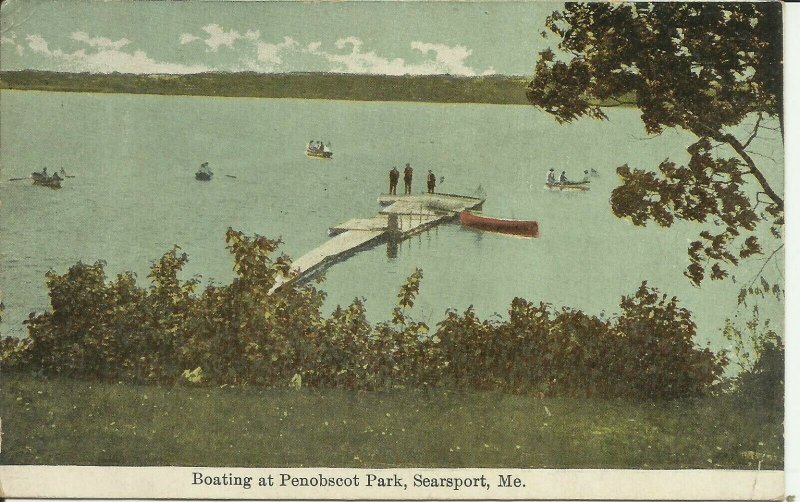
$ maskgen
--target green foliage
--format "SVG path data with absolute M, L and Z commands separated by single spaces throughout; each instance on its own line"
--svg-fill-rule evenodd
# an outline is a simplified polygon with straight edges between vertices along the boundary
M 667 469 L 781 469 L 783 465 L 782 414 L 765 414 L 762 407 L 746 406 L 735 396 L 726 395 L 658 402 L 623 399 L 548 398 L 492 392 L 398 389 L 387 392 L 356 392 L 337 389 L 233 388 L 199 384 L 181 387 L 136 385 L 5 373 L 0 381 L 0 405 L 3 417 L 3 465 L 148 465 L 272 467 L 281 468 L 314 465 L 363 468 L 414 467 L 604 468 Z
M 525 104 L 525 80 L 519 77 L 498 75 L 469 77 L 445 75 L 407 75 L 403 76 L 318 73 L 300 73 L 268 74 L 249 72 L 227 73 L 222 72 L 164 76 L 158 75 L 65 73 L 25 70 L 0 72 L 0 88 L 47 90 L 51 91 L 121 93 L 168 95 L 186 95 L 351 100 L 515 104 Z
M 393 309 L 392 316 L 392 322 L 395 324 L 404 324 L 406 319 L 405 311 L 413 307 L 416 296 L 418 295 L 423 275 L 421 269 L 416 268 L 414 272 L 407 278 L 406 282 L 401 288 L 397 296 L 398 300 L 398 305 Z
M 29 315 L 27 340 L 5 339 L 0 346 L 3 367 L 98 380 L 205 385 L 336 388 L 370 390 L 434 387 L 495 390 L 549 396 L 627 397 L 641 399 L 665 399 L 701 395 L 711 387 L 726 365 L 724 358 L 694 346 L 695 326 L 688 311 L 643 283 L 634 296 L 622 298 L 620 315 L 607 321 L 570 308 L 557 309 L 517 298 L 511 303 L 508 320 L 480 320 L 471 307 L 462 313 L 450 310 L 432 334 L 427 324 L 416 321 L 408 314 L 421 288 L 422 270 L 416 269 L 401 287 L 391 321 L 370 325 L 361 298 L 325 317 L 320 313 L 325 295 L 312 287 L 289 284 L 272 292 L 277 276 L 290 273 L 290 260 L 284 254 L 272 259 L 281 242 L 257 235 L 251 238 L 229 228 L 225 238 L 238 276 L 228 285 L 210 285 L 198 292 L 198 279 L 181 280 L 180 275 L 189 258 L 175 246 L 151 266 L 149 288 L 137 287 L 134 275 L 126 272 L 107 282 L 103 263 L 73 265 L 65 274 L 47 273 L 52 311 Z
M 622 298 L 621 304 L 622 312 L 616 320 L 615 328 L 623 347 L 640 356 L 628 359 L 618 370 L 624 375 L 621 381 L 625 387 L 624 394 L 650 395 L 655 394 L 668 398 L 697 394 L 710 387 L 721 373 L 728 361 L 724 354 L 715 354 L 708 348 L 699 350 L 694 346 L 693 339 L 696 334 L 696 328 L 689 311 L 678 306 L 676 296 L 670 299 L 647 287 L 643 282 L 634 296 Z M 623 358 L 614 359 L 620 363 Z
M 770 410 L 783 410 L 785 351 L 783 340 L 771 326 L 768 319 L 762 321 L 759 314 L 758 307 L 754 305 L 751 318 L 745 322 L 743 329 L 731 320 L 727 320 L 723 333 L 732 345 L 740 371 L 734 382 L 734 391 L 742 398 Z
M 450 312 L 437 331 L 449 364 L 444 372 L 445 382 L 456 387 L 501 389 L 514 392 L 532 392 L 547 396 L 626 397 L 641 399 L 666 399 L 698 395 L 709 389 L 721 374 L 727 362 L 724 357 L 694 346 L 695 326 L 688 311 L 678 307 L 676 298 L 669 299 L 643 284 L 634 296 L 623 297 L 620 306 L 623 312 L 612 320 L 605 320 L 568 308 L 556 310 L 546 304 L 534 305 L 517 297 L 512 303 L 508 322 L 493 323 L 479 320 L 470 307 L 461 315 Z
M 645 128 L 652 135 L 676 127 L 692 132 L 698 140 L 687 147 L 691 160 L 682 167 L 667 159 L 658 166 L 658 172 L 623 165 L 616 170 L 623 183 L 612 192 L 611 205 L 615 215 L 642 226 L 651 221 L 668 228 L 676 219 L 712 225 L 719 231 L 703 231 L 688 249 L 690 263 L 684 274 L 697 286 L 707 277 L 721 281 L 742 258 L 763 252 L 754 230 L 759 221 L 769 225 L 774 236 L 780 240 L 784 221 L 782 196 L 768 182 L 773 176 L 756 163 L 748 147 L 768 127 L 763 121 L 770 116 L 778 120 L 782 135 L 782 28 L 780 3 L 668 2 L 659 3 L 597 2 L 589 3 L 567 3 L 563 10 L 554 12 L 546 21 L 547 28 L 559 37 L 558 54 L 549 48 L 541 53 L 527 94 L 529 101 L 555 116 L 562 123 L 585 117 L 600 119 L 608 118 L 596 101 L 627 99 L 639 108 Z M 744 127 L 749 119 L 753 130 L 741 138 L 732 133 L 733 127 Z

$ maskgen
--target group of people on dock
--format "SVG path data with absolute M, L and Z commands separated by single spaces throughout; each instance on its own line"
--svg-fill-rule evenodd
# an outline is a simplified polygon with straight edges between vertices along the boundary
M 409 195 L 412 193 L 413 168 L 411 167 L 409 163 L 406 163 L 403 174 L 404 186 L 404 194 Z M 389 172 L 389 195 L 397 195 L 397 187 L 400 177 L 400 173 L 396 166 L 394 166 Z M 428 193 L 435 193 L 436 178 L 430 169 L 427 176 L 427 189 Z

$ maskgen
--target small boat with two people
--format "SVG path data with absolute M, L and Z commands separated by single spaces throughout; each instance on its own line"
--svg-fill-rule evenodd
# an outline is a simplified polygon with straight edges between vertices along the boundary
M 41 172 L 35 172 L 31 173 L 31 179 L 33 180 L 33 184 L 36 185 L 48 187 L 54 189 L 61 189 L 61 182 L 63 179 L 58 173 L 54 173 L 51 175 L 48 174 L 46 166 Z
M 569 180 L 564 170 L 562 172 L 558 179 L 556 179 L 554 169 L 551 168 L 548 173 L 546 183 L 543 188 L 554 191 L 586 191 L 590 190 L 589 170 L 584 171 L 585 177 L 580 181 L 573 181 Z
M 332 151 L 329 144 L 327 145 L 320 141 L 316 141 L 312 140 L 308 144 L 306 148 L 306 154 L 308 157 L 322 159 L 331 159 L 333 155 Z
M 208 162 L 203 162 L 200 167 L 200 168 L 195 174 L 196 180 L 203 181 L 210 181 L 213 176 L 213 172 L 210 170 Z
M 524 220 L 497 218 L 489 217 L 474 213 L 470 211 L 462 211 L 459 215 L 462 225 L 480 230 L 534 238 L 539 236 L 539 229 L 538 222 L 534 220 Z

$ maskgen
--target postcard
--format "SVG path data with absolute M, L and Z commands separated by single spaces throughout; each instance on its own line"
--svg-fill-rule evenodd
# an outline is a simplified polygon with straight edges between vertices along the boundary
M 0 418 L 0 493 L 4 497 L 234 499 L 550 499 L 770 500 L 784 498 L 785 266 L 784 8 L 780 2 L 567 3 L 540 1 L 173 2 L 10 0 L 0 6 Z

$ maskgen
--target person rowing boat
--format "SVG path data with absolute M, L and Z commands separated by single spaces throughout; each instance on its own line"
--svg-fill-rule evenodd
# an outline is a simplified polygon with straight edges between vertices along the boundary
M 332 157 L 333 153 L 328 143 L 327 145 L 320 141 L 311 140 L 307 146 L 306 151 L 306 155 L 313 157 L 322 158 L 328 159 Z
M 61 181 L 64 179 L 56 173 L 49 175 L 46 167 L 40 172 L 33 172 L 30 177 L 32 180 L 34 185 L 46 186 L 50 188 L 56 189 L 61 188 Z

